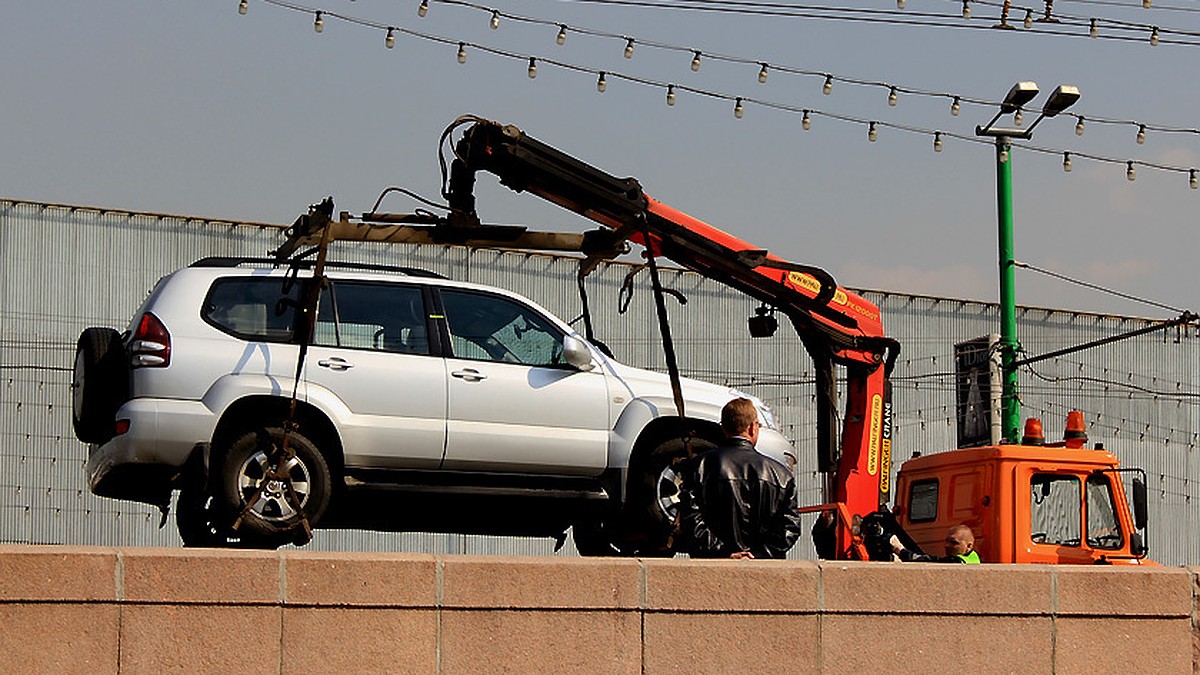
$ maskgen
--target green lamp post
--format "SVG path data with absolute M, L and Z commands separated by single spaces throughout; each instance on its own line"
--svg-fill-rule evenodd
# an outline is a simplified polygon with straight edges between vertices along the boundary
M 1018 375 L 1014 364 L 1019 343 L 1016 334 L 1013 231 L 1012 162 L 1011 139 L 1031 140 L 1034 127 L 1044 118 L 1054 117 L 1075 103 L 1081 95 L 1075 86 L 1059 85 L 1046 101 L 1038 118 L 1027 128 L 998 128 L 994 126 L 1003 114 L 1016 114 L 1040 92 L 1034 82 L 1018 82 L 1008 93 L 995 116 L 985 125 L 976 127 L 976 136 L 995 138 L 997 175 L 997 199 L 999 236 L 1000 344 L 1002 380 L 1001 423 L 1002 442 L 1017 442 L 1020 431 L 1020 410 L 1018 394 Z

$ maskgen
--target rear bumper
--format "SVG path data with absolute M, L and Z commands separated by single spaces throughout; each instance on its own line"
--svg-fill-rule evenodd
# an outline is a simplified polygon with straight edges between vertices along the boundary
M 116 420 L 129 420 L 129 430 L 102 445 L 90 445 L 85 470 L 90 491 L 96 495 L 160 505 L 169 502 L 171 490 L 194 456 L 202 460 L 217 419 L 201 402 L 164 399 L 133 399 L 117 410 Z M 207 462 L 199 462 L 202 470 Z

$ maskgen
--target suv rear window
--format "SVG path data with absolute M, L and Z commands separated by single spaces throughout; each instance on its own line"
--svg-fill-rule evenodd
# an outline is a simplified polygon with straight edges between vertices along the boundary
M 227 333 L 246 340 L 269 342 L 290 342 L 294 340 L 296 309 L 299 305 L 302 283 L 290 283 L 285 293 L 285 280 L 278 278 L 233 277 L 215 280 L 202 309 L 202 318 L 210 324 Z

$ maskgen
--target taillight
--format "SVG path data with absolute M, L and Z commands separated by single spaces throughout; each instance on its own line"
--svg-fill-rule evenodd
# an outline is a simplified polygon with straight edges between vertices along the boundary
M 131 355 L 131 366 L 136 367 L 166 367 L 170 364 L 171 346 L 170 334 L 160 320 L 152 313 L 146 312 L 142 316 L 132 337 L 129 344 L 129 351 Z

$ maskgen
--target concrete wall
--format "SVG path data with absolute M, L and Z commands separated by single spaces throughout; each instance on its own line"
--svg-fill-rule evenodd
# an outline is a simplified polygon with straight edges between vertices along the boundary
M 567 559 L 293 551 L 280 552 L 0 546 L 0 670 L 7 672 L 469 673 L 868 672 L 1001 672 L 1054 673 L 1137 671 L 1184 673 L 1197 667 L 1197 568 L 1130 568 L 1016 566 L 619 559 Z

